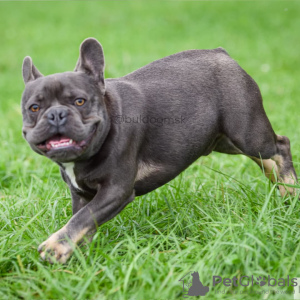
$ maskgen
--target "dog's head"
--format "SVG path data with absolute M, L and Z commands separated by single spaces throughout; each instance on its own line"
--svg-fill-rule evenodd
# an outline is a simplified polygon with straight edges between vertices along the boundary
M 57 162 L 69 162 L 88 158 L 97 152 L 108 126 L 108 117 L 104 99 L 105 90 L 104 75 L 104 57 L 102 48 L 97 40 L 90 38 L 84 41 L 80 47 L 80 56 L 74 71 L 44 76 L 34 66 L 30 57 L 25 57 L 22 70 L 25 87 L 22 97 L 23 131 L 23 135 L 33 150 L 42 155 L 44 155 Z

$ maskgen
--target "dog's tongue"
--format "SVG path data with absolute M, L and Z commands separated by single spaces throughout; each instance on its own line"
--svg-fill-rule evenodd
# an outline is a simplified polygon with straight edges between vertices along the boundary
M 63 136 L 54 136 L 47 140 L 46 145 L 49 150 L 53 148 L 56 148 L 65 147 L 69 146 L 73 144 L 73 140 L 67 137 Z

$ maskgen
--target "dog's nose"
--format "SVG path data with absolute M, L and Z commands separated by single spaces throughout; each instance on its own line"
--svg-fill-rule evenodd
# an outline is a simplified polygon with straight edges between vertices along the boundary
M 65 124 L 67 120 L 68 112 L 65 108 L 61 107 L 53 107 L 47 114 L 48 122 L 52 125 L 57 126 L 61 126 Z

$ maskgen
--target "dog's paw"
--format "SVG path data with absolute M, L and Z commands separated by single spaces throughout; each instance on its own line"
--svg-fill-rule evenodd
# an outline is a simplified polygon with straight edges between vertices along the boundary
M 52 264 L 55 263 L 60 263 L 65 264 L 68 259 L 71 255 L 73 251 L 73 247 L 72 249 L 71 244 L 72 242 L 67 237 L 66 231 L 65 231 L 63 227 L 62 229 L 52 235 L 38 247 L 38 252 L 39 252 L 42 259 Z

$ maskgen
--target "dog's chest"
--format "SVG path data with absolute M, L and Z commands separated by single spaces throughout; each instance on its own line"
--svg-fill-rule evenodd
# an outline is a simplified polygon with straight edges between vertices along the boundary
M 74 163 L 70 162 L 71 163 L 64 163 L 63 165 L 65 169 L 65 172 L 71 182 L 72 185 L 77 189 L 81 190 L 81 189 L 78 185 L 76 179 L 74 171 L 74 165 L 75 167 Z

